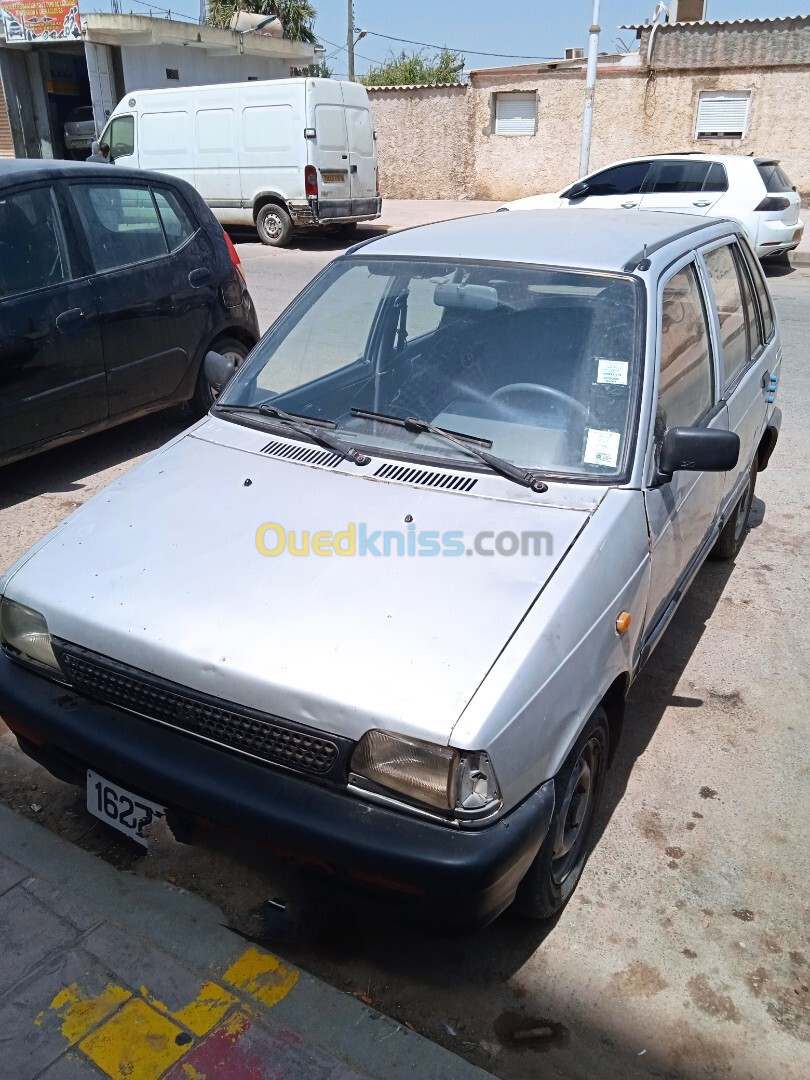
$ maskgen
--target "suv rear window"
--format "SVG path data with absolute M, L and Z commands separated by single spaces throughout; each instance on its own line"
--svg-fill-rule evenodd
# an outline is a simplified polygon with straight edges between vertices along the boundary
M 782 168 L 775 162 L 768 163 L 757 163 L 757 169 L 768 193 L 774 193 L 789 192 L 795 190 L 794 186 Z
M 94 119 L 92 106 L 85 106 L 74 109 L 68 116 L 67 122 L 76 122 L 91 121 Z

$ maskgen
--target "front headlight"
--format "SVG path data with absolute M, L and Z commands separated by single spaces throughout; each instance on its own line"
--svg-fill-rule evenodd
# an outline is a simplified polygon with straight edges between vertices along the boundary
M 373 730 L 366 733 L 359 742 L 353 754 L 351 765 L 352 772 L 381 787 L 400 794 L 419 803 L 441 810 L 474 815 L 491 807 L 501 798 L 489 758 L 482 752 L 464 753 L 452 748 L 380 730 Z
M 25 658 L 45 665 L 56 670 L 60 670 L 51 645 L 51 639 L 44 615 L 6 598 L 0 598 L 0 641 L 17 651 Z

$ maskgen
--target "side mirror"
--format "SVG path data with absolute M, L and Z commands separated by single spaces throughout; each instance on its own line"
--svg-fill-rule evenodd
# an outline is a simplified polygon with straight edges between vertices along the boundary
M 206 380 L 215 392 L 219 393 L 231 379 L 235 370 L 235 360 L 229 359 L 214 350 L 207 352 L 204 363 L 204 371 Z
M 587 182 L 581 180 L 573 184 L 569 189 L 564 192 L 562 197 L 570 199 L 578 199 L 587 195 L 589 191 L 589 186 Z
M 740 438 L 735 432 L 702 428 L 677 427 L 666 431 L 661 448 L 656 483 L 670 482 L 675 471 L 716 472 L 727 472 L 738 464 L 740 449 Z

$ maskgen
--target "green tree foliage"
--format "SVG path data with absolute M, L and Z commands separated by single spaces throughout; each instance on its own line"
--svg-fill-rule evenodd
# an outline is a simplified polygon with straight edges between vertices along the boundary
M 438 83 L 458 83 L 465 64 L 464 57 L 445 48 L 433 56 L 423 52 L 408 53 L 404 50 L 398 55 L 391 53 L 382 64 L 371 68 L 368 73 L 360 78 L 361 82 L 368 86 L 429 84 Z
M 210 0 L 208 10 L 207 22 L 211 25 L 219 27 L 228 27 L 233 14 L 240 10 L 266 15 L 276 15 L 283 24 L 285 38 L 314 45 L 316 38 L 313 27 L 316 11 L 312 4 L 305 0 Z
M 332 70 L 325 61 L 307 66 L 298 70 L 299 75 L 307 77 L 320 78 L 332 78 Z

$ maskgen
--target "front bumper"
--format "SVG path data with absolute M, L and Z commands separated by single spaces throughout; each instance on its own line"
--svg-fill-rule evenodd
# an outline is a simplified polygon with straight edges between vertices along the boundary
M 369 890 L 410 911 L 422 921 L 441 929 L 470 930 L 487 925 L 512 902 L 517 887 L 546 837 L 554 807 L 553 781 L 547 782 L 509 814 L 487 827 L 468 830 L 448 827 L 384 808 L 211 746 L 113 706 L 96 702 L 25 668 L 0 653 L 0 714 L 27 753 L 61 779 L 84 786 L 88 768 L 167 807 L 170 826 L 174 814 L 185 826 L 190 819 L 231 830 L 262 845 L 272 855 L 296 862 L 302 871 L 327 873 L 332 881 L 352 890 Z

